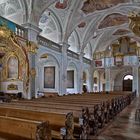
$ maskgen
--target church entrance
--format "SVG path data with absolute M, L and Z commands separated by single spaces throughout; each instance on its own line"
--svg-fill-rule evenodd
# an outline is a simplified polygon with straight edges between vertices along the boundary
M 133 77 L 132 75 L 126 75 L 123 80 L 123 91 L 132 91 L 132 87 Z

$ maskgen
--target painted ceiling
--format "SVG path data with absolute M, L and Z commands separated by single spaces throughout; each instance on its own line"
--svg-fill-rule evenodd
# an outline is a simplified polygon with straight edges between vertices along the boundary
M 124 36 L 124 34 L 139 40 L 139 38 L 134 35 L 129 28 L 129 21 L 127 15 L 133 11 L 140 12 L 140 0 L 33 0 L 35 1 L 29 0 L 0 0 L 0 14 L 10 19 L 10 13 L 18 13 L 20 8 L 23 12 L 24 21 L 20 23 L 22 24 L 28 22 L 30 22 L 36 26 L 42 29 L 41 35 L 42 35 L 51 40 L 55 42 L 68 42 L 72 44 L 69 44 L 75 46 L 80 49 L 75 49 L 77 52 L 84 51 L 85 47 L 90 47 L 93 53 L 98 50 L 98 51 L 102 51 L 106 49 L 112 42 L 118 39 L 118 37 Z M 6 7 L 9 7 L 8 11 Z M 73 46 L 69 48 L 74 48 Z

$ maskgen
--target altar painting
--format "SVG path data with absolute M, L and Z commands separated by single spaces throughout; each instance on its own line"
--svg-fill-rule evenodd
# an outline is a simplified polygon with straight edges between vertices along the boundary
M 11 56 L 8 61 L 8 78 L 11 79 L 18 79 L 18 60 L 16 56 Z

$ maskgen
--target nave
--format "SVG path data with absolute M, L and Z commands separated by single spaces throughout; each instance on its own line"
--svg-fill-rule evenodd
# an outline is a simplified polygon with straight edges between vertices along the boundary
M 130 129 L 129 120 L 123 119 L 128 117 L 130 112 L 125 111 L 129 107 L 128 111 L 134 108 L 129 105 L 135 96 L 140 97 L 140 4 L 140 0 L 0 0 L 0 136 L 2 140 L 37 140 L 80 139 L 84 140 L 93 139 L 109 139 L 114 140 L 115 138 L 119 140 L 140 139 L 136 134 L 139 130 L 129 132 Z M 136 107 L 131 118 L 134 119 Z M 137 120 L 140 120 L 140 116 L 138 116 Z M 124 125 L 126 121 L 129 125 Z M 134 124 L 138 122 L 132 121 Z

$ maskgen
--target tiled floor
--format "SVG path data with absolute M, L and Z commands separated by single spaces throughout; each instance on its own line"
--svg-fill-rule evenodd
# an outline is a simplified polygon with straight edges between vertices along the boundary
M 137 98 L 131 103 L 132 104 L 127 107 L 115 118 L 113 122 L 102 131 L 97 138 L 94 138 L 94 140 L 140 140 L 140 122 L 136 121 L 135 120 L 135 114 L 136 108 L 140 108 L 140 98 Z

